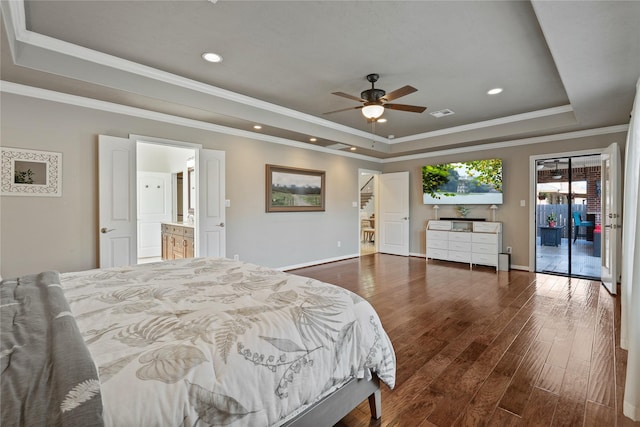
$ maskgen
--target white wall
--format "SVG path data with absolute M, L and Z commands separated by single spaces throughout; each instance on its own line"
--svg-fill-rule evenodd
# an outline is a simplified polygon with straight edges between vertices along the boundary
M 544 143 L 509 147 L 452 154 L 443 154 L 426 158 L 384 164 L 383 172 L 410 171 L 410 254 L 426 254 L 425 229 L 427 221 L 435 218 L 433 205 L 423 205 L 423 197 L 421 168 L 425 165 L 493 158 L 501 158 L 503 162 L 503 203 L 496 212 L 496 221 L 503 221 L 503 248 L 510 245 L 513 249 L 511 263 L 516 266 L 529 267 L 529 222 L 535 220 L 529 217 L 530 207 L 529 156 L 536 154 L 545 154 L 603 148 L 614 142 L 625 142 L 626 132 L 585 137 L 587 138 L 559 140 Z M 491 213 L 487 205 L 472 206 L 470 217 L 491 219 Z M 439 217 L 456 217 L 455 205 L 440 205 Z M 525 200 L 525 207 L 520 205 L 520 200 Z
M 231 207 L 227 208 L 227 256 L 238 254 L 240 259 L 273 267 L 290 266 L 358 254 L 359 250 L 358 209 L 351 204 L 358 198 L 358 168 L 375 169 L 377 163 L 175 125 L 3 93 L 0 99 L 0 130 L 4 146 L 61 152 L 63 156 L 62 198 L 1 196 L 0 201 L 0 230 L 1 276 L 6 277 L 51 269 L 63 272 L 95 268 L 98 264 L 98 222 L 97 139 L 99 134 L 125 137 L 134 134 L 202 144 L 203 148 L 226 151 L 226 198 L 231 200 Z M 326 170 L 326 212 L 284 213 L 265 213 L 265 164 Z
M 358 169 L 410 172 L 411 233 L 410 253 L 425 254 L 424 227 L 434 211 L 422 203 L 420 167 L 426 164 L 499 157 L 504 160 L 504 203 L 497 212 L 496 219 L 504 222 L 503 246 L 513 246 L 512 264 L 527 265 L 529 256 L 528 225 L 530 220 L 528 207 L 520 207 L 519 200 L 529 200 L 528 155 L 607 147 L 612 142 L 624 143 L 627 134 L 621 133 L 492 150 L 438 156 L 383 164 L 158 122 L 3 93 L 0 99 L 0 129 L 3 145 L 20 148 L 62 152 L 63 156 L 63 195 L 59 198 L 1 196 L 0 201 L 0 274 L 4 277 L 44 270 L 77 271 L 96 267 L 98 256 L 97 135 L 102 134 L 124 137 L 134 134 L 202 144 L 206 148 L 227 151 L 226 198 L 232 200 L 227 212 L 227 256 L 239 255 L 240 259 L 273 267 L 289 266 L 359 254 L 359 211 L 351 205 L 359 198 Z M 265 213 L 265 163 L 326 170 L 326 212 L 288 213 Z M 440 216 L 455 216 L 451 207 L 441 209 Z

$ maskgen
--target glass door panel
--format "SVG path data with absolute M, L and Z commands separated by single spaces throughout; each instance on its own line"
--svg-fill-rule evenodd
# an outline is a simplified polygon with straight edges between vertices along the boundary
M 589 278 L 600 278 L 600 258 L 598 253 L 600 233 L 600 155 L 559 158 L 552 158 L 537 161 L 536 182 L 537 197 L 536 214 L 536 272 L 542 272 Z
M 569 158 L 558 158 L 538 161 L 537 168 L 536 242 L 536 271 L 568 275 L 569 271 L 568 241 L 570 233 L 571 221 L 569 215 L 568 201 L 569 185 Z
M 601 166 L 600 155 L 575 158 L 572 162 L 571 173 L 572 178 L 571 185 L 572 204 L 571 202 L 572 230 L 571 273 L 575 276 L 594 278 L 600 278 L 601 256 L 600 250 L 601 240 Z

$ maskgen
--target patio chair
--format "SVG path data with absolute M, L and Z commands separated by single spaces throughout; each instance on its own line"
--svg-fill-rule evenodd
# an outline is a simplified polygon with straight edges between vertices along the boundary
M 585 227 L 585 233 L 579 235 L 586 237 L 586 229 L 589 227 L 594 227 L 595 225 L 593 221 L 582 221 L 581 218 L 580 212 L 573 212 L 574 226 L 574 238 L 573 242 L 575 243 L 579 233 L 579 227 Z

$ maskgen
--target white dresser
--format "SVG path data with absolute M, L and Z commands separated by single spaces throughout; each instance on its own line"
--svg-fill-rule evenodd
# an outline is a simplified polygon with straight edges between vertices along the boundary
M 426 258 L 468 263 L 472 269 L 473 264 L 492 266 L 498 271 L 498 263 L 499 255 L 502 251 L 502 227 L 500 222 L 493 222 L 458 220 L 432 220 L 428 222 L 426 233 Z

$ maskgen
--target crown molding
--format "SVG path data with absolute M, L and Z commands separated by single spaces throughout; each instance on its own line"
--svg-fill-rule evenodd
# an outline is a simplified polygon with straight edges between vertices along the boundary
M 235 136 L 298 148 L 379 163 L 382 161 L 377 158 L 347 151 L 341 151 L 292 140 L 281 138 L 201 121 L 119 104 L 38 88 L 0 80 L 0 92 L 33 98 L 91 109 L 145 119 L 223 134 Z
M 439 150 L 426 153 L 395 157 L 391 159 L 383 159 L 380 163 L 391 163 L 447 155 L 489 150 L 509 148 L 520 146 L 544 143 L 563 140 L 589 137 L 593 136 L 624 132 L 628 131 L 629 125 L 625 124 L 599 128 L 589 129 L 558 134 L 548 135 L 537 137 L 491 143 L 466 147 Z
M 384 144 L 388 147 L 392 145 L 482 129 L 562 114 L 573 111 L 572 105 L 567 105 L 458 126 L 392 139 L 356 129 L 288 108 L 200 82 L 121 58 L 37 33 L 27 29 L 24 2 L 23 0 L 1 1 L 14 62 L 20 66 L 19 52 L 26 47 L 41 49 L 61 55 L 89 62 L 108 69 L 131 74 L 184 89 L 195 91 L 210 96 L 303 122 Z
M 191 90 L 291 118 L 370 140 L 381 143 L 388 144 L 388 139 L 371 133 L 362 131 L 308 114 L 200 82 L 111 55 L 80 46 L 31 31 L 26 28 L 26 20 L 23 0 L 9 0 L 1 2 L 7 6 L 2 8 L 4 14 L 11 24 L 7 26 L 14 62 L 20 66 L 20 59 L 14 44 L 18 43 L 68 56 L 109 68 L 151 79 L 185 89 Z
M 535 119 L 572 112 L 573 110 L 571 104 L 547 109 L 533 111 L 489 120 L 452 127 L 434 131 L 417 134 L 390 140 L 389 144 L 395 144 L 429 138 L 475 130 L 508 124 L 516 122 Z
M 0 80 L 0 92 L 55 102 L 112 113 L 119 114 L 166 123 L 223 134 L 235 136 L 298 148 L 368 161 L 383 164 L 447 155 L 498 149 L 563 140 L 587 137 L 628 131 L 629 124 L 569 132 L 561 134 L 557 134 L 464 147 L 447 149 L 418 154 L 396 157 L 389 159 L 380 159 L 375 157 L 313 145 L 297 141 L 262 134 L 201 121 L 114 103 L 68 94 Z

